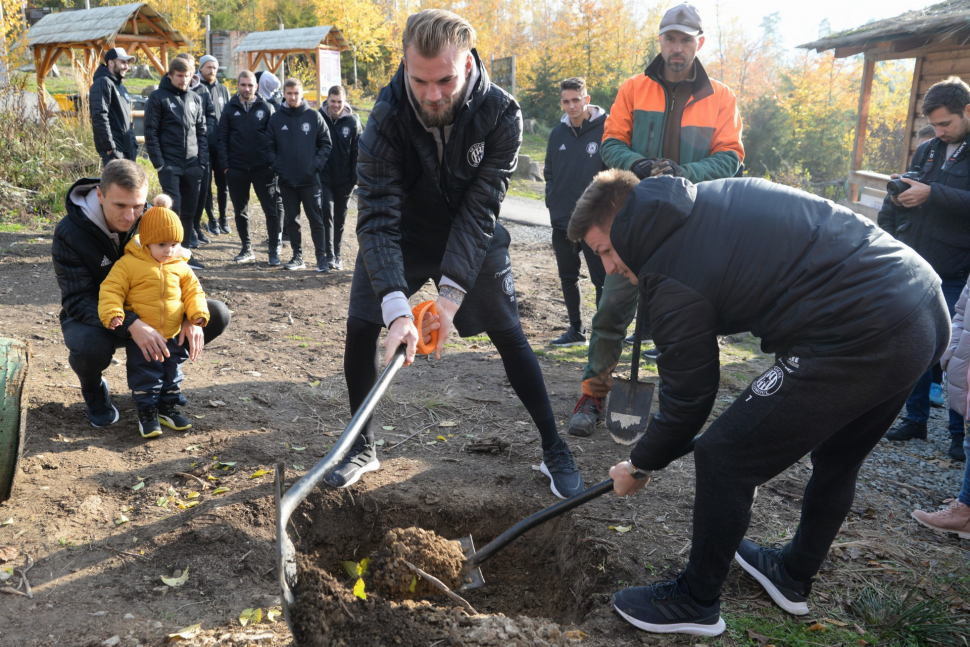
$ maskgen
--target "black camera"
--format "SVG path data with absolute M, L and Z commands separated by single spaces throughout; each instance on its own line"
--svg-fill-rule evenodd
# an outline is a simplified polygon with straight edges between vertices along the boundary
M 890 180 L 887 184 L 887 192 L 891 195 L 896 196 L 907 190 L 912 186 L 907 183 L 902 181 L 904 177 L 915 181 L 919 181 L 919 174 L 915 172 L 907 172 L 895 179 Z

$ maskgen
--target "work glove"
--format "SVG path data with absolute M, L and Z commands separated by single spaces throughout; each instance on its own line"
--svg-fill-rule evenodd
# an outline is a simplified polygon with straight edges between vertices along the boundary
M 652 171 L 654 166 L 659 160 L 656 158 L 643 158 L 634 163 L 630 170 L 641 180 L 645 179 L 655 174 Z
M 664 175 L 668 175 L 676 177 L 683 177 L 684 173 L 683 168 L 671 160 L 662 158 L 654 163 L 651 170 L 651 176 Z

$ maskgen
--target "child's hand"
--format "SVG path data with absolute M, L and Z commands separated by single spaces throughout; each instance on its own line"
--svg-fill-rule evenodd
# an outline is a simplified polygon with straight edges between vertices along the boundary
M 122 324 L 123 318 L 119 316 L 112 318 L 109 324 L 108 328 L 112 331 Z
M 201 317 L 200 317 L 195 320 L 195 325 L 199 326 L 203 326 L 205 323 L 205 319 Z

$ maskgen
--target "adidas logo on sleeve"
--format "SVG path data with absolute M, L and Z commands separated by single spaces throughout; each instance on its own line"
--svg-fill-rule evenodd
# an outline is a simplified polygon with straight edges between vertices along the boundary
M 566 150 L 566 148 L 565 144 L 562 144 L 559 149 L 560 150 Z
M 108 259 L 109 258 L 105 255 L 101 263 L 101 267 L 109 266 L 112 265 L 112 261 Z
M 288 130 L 288 129 L 287 125 L 285 125 L 280 129 L 284 131 Z

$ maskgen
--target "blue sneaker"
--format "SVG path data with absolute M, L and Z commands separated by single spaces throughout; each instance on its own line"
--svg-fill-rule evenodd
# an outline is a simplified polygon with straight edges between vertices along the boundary
M 944 407 L 942 384 L 932 383 L 931 385 L 929 398 L 932 405 L 936 407 Z
M 613 608 L 628 622 L 638 628 L 649 632 L 660 633 L 675 633 L 711 637 L 717 636 L 724 632 L 726 627 L 725 622 L 720 617 L 719 600 L 710 606 L 703 606 L 681 590 L 677 581 L 667 581 L 645 586 L 632 587 L 617 592 L 612 599 Z

